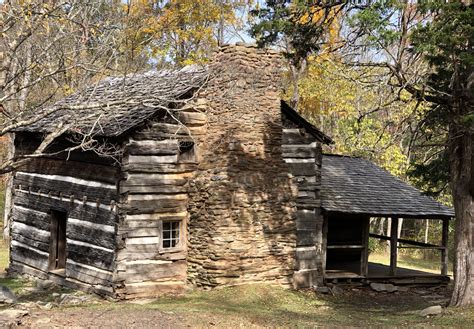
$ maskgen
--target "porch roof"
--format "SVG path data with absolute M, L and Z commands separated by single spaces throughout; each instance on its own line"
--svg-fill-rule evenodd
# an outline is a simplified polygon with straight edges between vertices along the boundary
M 420 191 L 399 179 L 371 162 L 361 158 L 333 155 L 323 155 L 322 168 L 322 188 L 321 193 L 323 209 L 327 212 L 338 212 L 352 214 L 362 214 L 377 217 L 392 217 L 430 219 L 454 218 L 454 210 L 425 195 Z

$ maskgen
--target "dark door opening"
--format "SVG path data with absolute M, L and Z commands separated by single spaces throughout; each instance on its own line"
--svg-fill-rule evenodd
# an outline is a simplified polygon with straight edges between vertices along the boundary
M 67 213 L 63 211 L 51 210 L 51 217 L 50 234 L 51 232 L 50 241 L 49 264 L 49 271 L 64 269 L 66 264 L 66 233 Z
M 368 242 L 368 230 L 369 218 L 364 216 L 340 214 L 332 214 L 327 217 L 327 234 L 326 267 L 326 277 L 334 276 L 345 277 L 363 277 L 367 276 Z

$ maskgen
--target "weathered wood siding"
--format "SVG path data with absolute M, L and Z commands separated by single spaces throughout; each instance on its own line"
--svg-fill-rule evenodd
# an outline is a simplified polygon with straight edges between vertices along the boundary
M 50 158 L 34 159 L 15 173 L 13 184 L 14 188 L 13 205 L 11 216 L 11 257 L 10 270 L 39 277 L 53 279 L 60 283 L 84 290 L 110 295 L 114 295 L 113 282 L 117 224 L 116 203 L 118 199 L 118 169 L 106 164 L 103 159 L 93 162 L 83 162 L 75 160 L 67 161 L 58 157 L 54 159 Z M 66 239 L 66 248 L 67 256 L 64 276 L 58 276 L 48 272 L 51 218 L 51 210 L 59 210 L 67 213 Z M 21 152 L 26 150 L 22 147 L 24 140 L 19 136 L 17 148 Z M 74 153 L 74 158 L 80 159 L 80 155 Z
M 119 246 L 117 262 L 116 279 L 118 295 L 123 298 L 150 297 L 172 292 L 175 293 L 183 290 L 186 284 L 187 260 L 187 224 L 189 216 L 187 208 L 188 204 L 188 181 L 195 171 L 197 158 L 194 156 L 186 158 L 180 151 L 179 143 L 183 141 L 191 141 L 202 133 L 206 118 L 201 112 L 201 106 L 198 101 L 189 104 L 172 115 L 156 118 L 157 123 L 150 123 L 148 127 L 133 134 L 126 146 L 123 166 L 124 180 L 119 184 L 122 201 L 120 205 L 121 221 L 119 236 L 122 242 Z M 177 220 L 182 222 L 181 236 L 182 246 L 175 250 L 162 250 L 161 222 L 168 220 Z
M 209 84 L 201 93 L 201 97 L 209 99 L 207 132 L 199 140 L 201 158 L 195 179 L 190 183 L 189 220 L 188 280 L 193 285 L 210 287 L 220 285 L 230 285 L 251 282 L 270 282 L 290 285 L 295 268 L 296 230 L 296 189 L 282 156 L 282 127 L 280 113 L 279 83 L 280 78 L 278 53 L 241 46 L 227 46 L 216 54 L 214 61 L 210 66 L 211 76 Z
M 298 288 L 304 288 L 323 283 L 323 279 L 325 255 L 325 241 L 323 231 L 323 217 L 321 213 L 321 202 L 320 198 L 322 153 L 321 145 L 314 137 L 297 126 L 282 114 L 283 130 L 282 147 L 284 159 L 288 166 L 298 190 L 298 196 L 296 200 L 297 216 L 296 222 L 297 228 L 297 244 L 296 253 L 297 271 L 293 274 L 294 286 Z

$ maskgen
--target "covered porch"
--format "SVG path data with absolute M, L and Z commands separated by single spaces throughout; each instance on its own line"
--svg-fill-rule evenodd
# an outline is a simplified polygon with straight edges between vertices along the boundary
M 359 158 L 340 156 L 324 155 L 322 167 L 322 205 L 324 214 L 323 246 L 325 259 L 324 268 L 324 277 L 326 281 L 348 280 L 362 280 L 415 283 L 433 283 L 449 281 L 448 272 L 448 242 L 449 222 L 454 216 L 453 210 L 424 195 L 418 190 L 370 162 Z M 398 224 L 400 220 L 438 220 L 442 236 L 438 243 L 427 243 L 399 237 Z M 398 254 L 401 249 L 437 250 L 440 254 L 440 273 L 432 273 L 398 266 Z M 369 237 L 389 242 L 389 264 L 369 263 Z M 390 234 L 384 235 L 370 232 L 370 220 L 374 217 L 391 218 Z

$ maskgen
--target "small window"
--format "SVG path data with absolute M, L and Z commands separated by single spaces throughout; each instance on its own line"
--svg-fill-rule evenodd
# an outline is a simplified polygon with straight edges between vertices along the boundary
M 179 151 L 178 162 L 187 163 L 197 162 L 196 161 L 195 150 L 195 146 L 194 142 L 190 141 L 180 141 L 179 144 Z
M 181 234 L 180 235 L 181 227 L 181 221 L 166 221 L 162 222 L 162 248 L 164 249 L 168 249 L 175 248 L 180 246 L 180 242 Z

